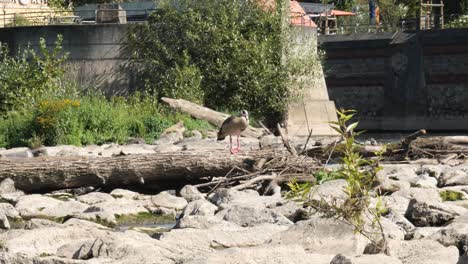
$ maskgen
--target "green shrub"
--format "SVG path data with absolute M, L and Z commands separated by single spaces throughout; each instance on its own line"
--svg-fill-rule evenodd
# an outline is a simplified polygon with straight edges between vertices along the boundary
M 214 128 L 206 122 L 196 120 L 186 115 L 162 109 L 152 100 L 147 96 L 136 95 L 128 98 L 114 97 L 109 100 L 102 95 L 95 94 L 74 97 L 74 99 L 59 97 L 44 97 L 37 105 L 26 108 L 19 112 L 12 111 L 0 118 L 0 147 L 9 147 L 26 146 L 37 147 L 43 145 L 51 146 L 60 144 L 75 145 L 101 144 L 113 142 L 123 144 L 130 138 L 143 138 L 149 144 L 159 138 L 160 134 L 166 129 L 179 121 L 183 121 L 188 131 L 196 129 L 201 131 Z
M 203 103 L 210 108 L 239 111 L 239 109 L 249 109 L 252 115 L 260 120 L 268 119 L 269 123 L 275 124 L 283 118 L 288 102 L 291 98 L 290 86 L 292 76 L 301 76 L 309 74 L 315 70 L 311 65 L 318 65 L 315 53 L 301 53 L 300 63 L 292 63 L 286 55 L 289 43 L 286 39 L 289 31 L 283 27 L 282 10 L 284 1 L 276 1 L 276 8 L 268 8 L 260 4 L 261 1 L 227 0 L 169 0 L 161 2 L 158 9 L 152 13 L 146 24 L 135 26 L 129 33 L 128 53 L 132 55 L 138 74 L 145 84 L 145 88 L 159 98 L 163 96 L 181 98 L 196 102 Z
M 5 115 L 8 111 L 19 110 L 37 103 L 44 94 L 53 93 L 61 93 L 60 89 L 64 87 L 61 83 L 64 71 L 62 65 L 68 54 L 63 54 L 61 44 L 63 39 L 61 35 L 58 35 L 54 46 L 51 51 L 47 47 L 45 40 L 42 37 L 39 41 L 39 46 L 40 54 L 37 54 L 33 49 L 29 47 L 18 52 L 17 56 L 11 56 L 8 47 L 0 43 L 0 116 Z
M 383 252 L 387 249 L 386 239 L 383 233 L 383 229 L 380 218 L 384 214 L 388 213 L 388 209 L 383 208 L 380 198 L 375 206 L 371 205 L 371 197 L 376 194 L 372 193 L 376 178 L 376 174 L 380 169 L 378 162 L 380 160 L 371 160 L 362 157 L 359 152 L 355 143 L 355 136 L 361 133 L 353 131 L 359 123 L 346 124 L 353 118 L 355 111 L 337 110 L 338 118 L 338 122 L 332 122 L 331 127 L 340 134 L 343 142 L 343 148 L 339 150 L 343 155 L 340 163 L 341 167 L 330 175 L 320 171 L 315 175 L 322 178 L 316 182 L 324 181 L 328 177 L 345 179 L 347 184 L 343 191 L 347 196 L 340 202 L 334 200 L 327 202 L 323 199 L 319 202 L 310 199 L 315 189 L 313 183 L 298 184 L 295 180 L 288 184 L 291 190 L 286 196 L 297 201 L 302 201 L 307 205 L 312 206 L 318 213 L 344 222 L 354 227 L 354 231 L 358 232 L 369 239 L 378 251 Z

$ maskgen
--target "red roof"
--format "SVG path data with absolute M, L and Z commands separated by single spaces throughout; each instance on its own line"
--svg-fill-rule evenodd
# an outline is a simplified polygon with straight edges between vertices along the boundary
M 327 15 L 336 16 L 355 16 L 356 14 L 351 12 L 338 10 L 331 10 L 331 12 Z M 322 13 L 321 15 L 326 16 L 326 13 Z
M 309 17 L 304 10 L 297 1 L 290 1 L 290 23 L 293 25 L 305 26 L 310 27 L 317 27 L 315 23 Z
M 294 25 L 303 26 L 313 27 L 317 27 L 315 23 L 311 20 L 304 10 L 297 1 L 290 1 L 290 24 Z M 267 8 L 274 8 L 275 4 L 275 0 L 257 0 L 261 5 Z

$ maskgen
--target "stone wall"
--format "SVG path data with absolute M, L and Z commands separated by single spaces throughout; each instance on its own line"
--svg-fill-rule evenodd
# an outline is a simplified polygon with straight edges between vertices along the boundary
M 133 72 L 127 65 L 125 52 L 126 34 L 130 25 L 106 24 L 99 25 L 76 25 L 46 26 L 7 28 L 0 29 L 0 42 L 7 43 L 12 52 L 16 52 L 19 48 L 24 47 L 30 43 L 31 47 L 37 49 L 40 36 L 45 38 L 48 45 L 52 46 L 55 41 L 58 34 L 63 35 L 63 47 L 64 51 L 69 53 L 69 59 L 66 64 L 67 68 L 66 74 L 68 78 L 76 80 L 83 87 L 90 87 L 94 86 L 99 87 L 107 94 L 124 94 L 135 89 L 141 84 L 136 83 Z
M 326 51 L 325 72 L 330 99 L 336 102 L 337 108 L 358 109 L 361 128 L 372 130 L 414 130 L 424 128 L 434 130 L 468 130 L 468 29 L 449 29 L 437 31 L 423 31 L 411 33 L 394 33 L 363 34 L 344 36 L 319 36 L 320 47 Z

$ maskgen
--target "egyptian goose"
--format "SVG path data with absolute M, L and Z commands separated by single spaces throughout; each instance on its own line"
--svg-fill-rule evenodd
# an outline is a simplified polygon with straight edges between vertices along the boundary
M 217 135 L 217 141 L 224 140 L 229 134 L 230 140 L 230 153 L 234 154 L 240 151 L 240 144 L 239 137 L 242 131 L 244 131 L 248 127 L 249 123 L 249 115 L 246 110 L 242 110 L 238 116 L 231 116 L 226 119 L 223 123 Z M 233 149 L 232 146 L 232 136 L 237 136 L 237 148 Z

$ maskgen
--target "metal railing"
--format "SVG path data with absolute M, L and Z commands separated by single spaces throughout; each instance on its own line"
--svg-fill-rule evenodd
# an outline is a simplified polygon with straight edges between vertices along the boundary
M 57 11 L 49 10 L 28 12 L 12 13 L 0 12 L 0 27 L 34 26 L 74 24 L 93 24 L 97 23 L 97 17 L 99 16 L 107 18 L 110 22 L 105 23 L 119 23 L 119 20 L 124 19 L 128 23 L 145 22 L 150 14 L 155 9 L 136 9 L 132 10 L 118 9 L 98 9 L 100 10 L 86 11 Z M 102 15 L 107 12 L 108 13 L 112 12 L 115 13 L 111 16 Z M 110 18 L 114 18 L 115 22 L 113 22 Z
M 118 23 L 123 20 L 126 23 L 137 23 L 146 21 L 150 14 L 156 9 L 97 9 L 95 10 L 69 11 L 60 11 L 50 10 L 27 12 L 14 13 L 0 12 L 0 27 L 8 27 L 46 25 L 85 24 L 93 24 L 98 23 L 97 18 L 101 12 L 115 12 L 111 16 L 105 15 L 107 21 L 102 23 Z M 468 28 L 468 16 L 450 15 L 446 15 L 442 18 L 433 14 L 423 17 L 423 19 L 409 19 L 391 23 L 383 22 L 378 25 L 366 23 L 351 22 L 347 23 L 331 19 L 326 28 L 320 19 L 314 21 L 302 13 L 291 13 L 290 20 L 292 24 L 304 26 L 317 26 L 319 34 L 348 34 L 359 33 L 390 32 L 416 30 L 421 30 L 442 27 L 436 24 L 440 21 L 445 21 L 443 28 L 464 28 Z

